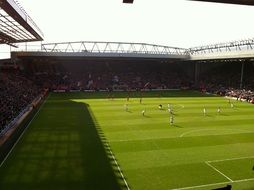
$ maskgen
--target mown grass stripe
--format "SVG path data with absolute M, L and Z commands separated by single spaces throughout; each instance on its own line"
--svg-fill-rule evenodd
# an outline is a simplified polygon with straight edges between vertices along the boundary
M 1 162 L 0 167 L 0 169 L 5 162 L 11 153 L 18 143 L 25 133 L 29 127 L 30 125 L 37 116 L 40 111 L 43 107 L 45 103 L 46 103 L 49 98 L 51 94 L 49 94 L 35 114 L 28 124 L 19 137 L 12 147 L 8 153 L 5 157 L 3 161 Z

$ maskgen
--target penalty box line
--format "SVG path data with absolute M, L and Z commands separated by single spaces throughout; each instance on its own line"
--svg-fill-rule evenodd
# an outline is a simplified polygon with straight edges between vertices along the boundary
M 186 190 L 199 188 L 208 187 L 219 185 L 224 185 L 232 183 L 239 183 L 243 182 L 254 181 L 254 178 L 245 179 L 237 180 L 233 180 L 224 174 L 216 168 L 215 167 L 211 165 L 211 163 L 216 162 L 230 161 L 234 160 L 238 160 L 245 159 L 254 158 L 254 156 L 250 156 L 246 157 L 242 157 L 226 159 L 218 160 L 205 161 L 206 164 L 213 169 L 222 175 L 230 181 L 221 182 L 217 183 L 206 184 L 202 185 L 191 186 L 179 188 L 169 189 L 172 190 Z
M 205 161 L 209 163 L 218 162 L 230 161 L 235 160 L 247 159 L 254 158 L 254 156 L 250 156 L 246 157 L 241 157 L 233 158 L 225 159 L 217 160 Z
M 245 159 L 254 158 L 254 156 L 251 156 L 247 157 L 243 157 L 233 158 L 227 159 L 217 160 L 209 161 L 205 161 L 206 165 L 207 165 L 213 169 L 226 178 L 231 182 L 234 182 L 231 178 L 226 175 L 214 166 L 213 167 L 212 163 L 221 162 L 229 161 L 238 160 Z
M 171 189 L 169 190 L 186 190 L 199 188 L 208 187 L 219 185 L 226 185 L 232 183 L 239 183 L 243 182 L 254 181 L 254 178 L 250 178 L 248 179 L 236 180 L 232 182 L 224 182 L 214 183 L 201 185 L 193 186 L 179 188 Z
M 215 167 L 210 164 L 210 163 L 206 161 L 205 164 L 206 162 L 206 166 L 207 165 L 212 168 L 212 169 L 216 171 L 220 174 L 226 178 L 231 182 L 233 182 L 233 180 L 219 170 Z

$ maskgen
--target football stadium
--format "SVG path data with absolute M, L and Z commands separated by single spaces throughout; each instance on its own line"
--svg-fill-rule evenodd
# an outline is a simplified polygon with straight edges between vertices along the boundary
M 0 49 L 7 46 L 10 50 L 10 58 L 0 59 L 0 190 L 7 190 L 213 190 L 218 189 L 247 190 L 254 190 L 254 38 L 224 42 L 186 48 L 150 43 L 109 41 L 94 41 L 44 42 L 45 36 L 39 26 L 16 0 L 0 0 Z M 212 6 L 216 4 L 226 6 L 245 6 L 254 10 L 254 0 L 242 0 L 228 1 L 210 1 Z M 138 0 L 124 0 L 116 3 L 122 6 L 134 6 Z M 193 7 L 205 2 L 194 1 Z M 39 48 L 30 44 L 39 43 Z

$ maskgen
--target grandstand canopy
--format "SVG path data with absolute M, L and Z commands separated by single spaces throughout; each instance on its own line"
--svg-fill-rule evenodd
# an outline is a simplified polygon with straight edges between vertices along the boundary
M 123 0 L 123 3 L 133 3 L 134 0 Z
M 204 1 L 209 2 L 224 3 L 236 4 L 247 5 L 254 5 L 254 0 L 192 0 L 195 1 Z
M 13 0 L 0 0 L 0 44 L 6 44 L 13 45 L 13 43 L 25 42 L 38 41 L 42 41 L 43 39 L 43 34 L 39 28 L 34 22 L 28 15 L 22 7 Z
M 221 3 L 227 3 L 234 4 L 249 5 L 254 5 L 254 0 L 191 0 L 194 1 L 212 2 Z M 133 3 L 134 0 L 123 0 L 123 3 Z

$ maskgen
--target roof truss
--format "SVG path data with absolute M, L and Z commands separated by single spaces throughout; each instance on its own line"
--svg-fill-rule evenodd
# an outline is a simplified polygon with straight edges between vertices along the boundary
M 0 0 L 0 44 L 7 44 L 11 45 L 15 43 L 26 42 L 37 41 L 39 41 L 43 40 L 43 35 L 39 28 L 37 26 L 24 10 L 24 9 L 19 6 L 15 1 L 11 0 Z

